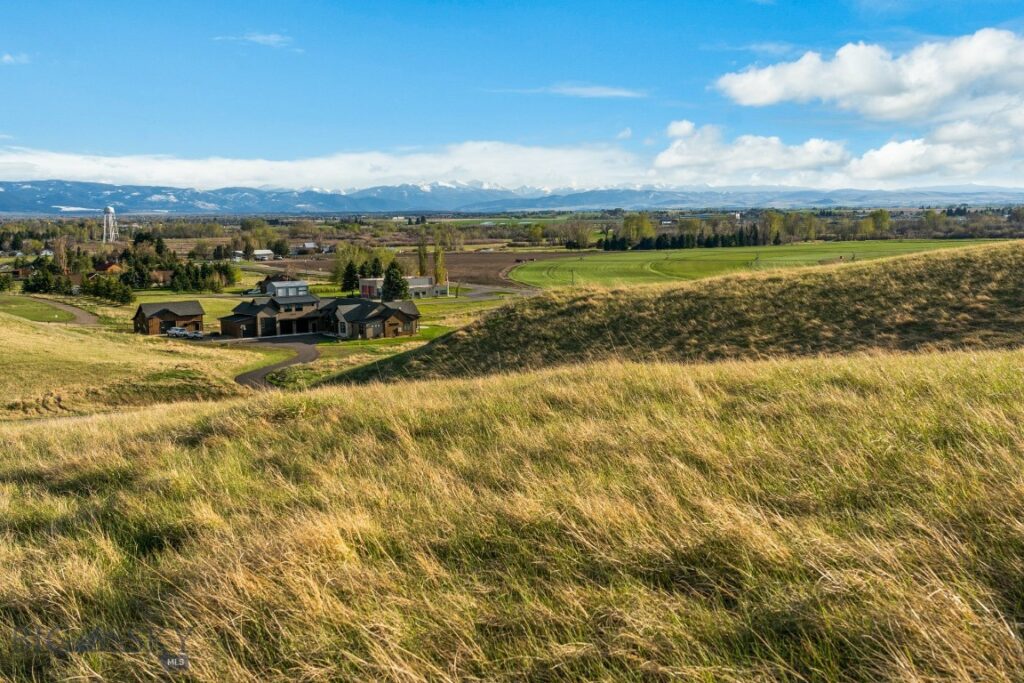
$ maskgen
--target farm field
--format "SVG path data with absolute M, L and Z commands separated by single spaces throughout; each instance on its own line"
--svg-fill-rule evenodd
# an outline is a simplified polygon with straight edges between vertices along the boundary
M 532 259 L 539 261 L 572 258 L 572 253 L 564 249 L 556 250 L 503 251 L 487 252 L 472 251 L 460 252 L 446 252 L 445 261 L 451 283 L 461 283 L 513 287 L 518 284 L 504 275 L 517 265 L 517 261 Z M 415 256 L 407 254 L 398 256 L 408 268 L 415 266 Z
M 74 316 L 68 312 L 58 309 L 43 302 L 30 299 L 24 296 L 8 295 L 0 295 L 0 312 L 37 322 L 52 322 L 65 323 L 73 320 Z
M 656 283 L 698 279 L 732 272 L 808 266 L 837 261 L 856 261 L 895 256 L 917 252 L 960 247 L 988 242 L 992 240 L 881 240 L 854 242 L 821 242 L 776 246 L 617 252 L 592 252 L 552 261 L 538 261 L 516 266 L 508 275 L 521 284 L 538 287 L 550 287 L 572 285 L 613 285 Z

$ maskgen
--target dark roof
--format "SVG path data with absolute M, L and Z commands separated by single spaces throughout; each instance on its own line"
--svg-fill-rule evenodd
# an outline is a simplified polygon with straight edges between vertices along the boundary
M 387 317 L 395 311 L 399 311 L 412 318 L 420 318 L 420 313 L 414 303 L 410 301 L 392 302 L 383 303 L 363 298 L 338 298 L 325 303 L 321 308 L 325 315 L 333 315 L 336 319 L 351 322 L 358 322 Z
M 147 318 L 158 314 L 163 311 L 167 311 L 175 315 L 184 317 L 189 316 L 204 315 L 205 311 L 199 301 L 195 300 L 187 301 L 148 303 L 140 304 L 136 313 L 141 312 Z
M 254 316 L 242 314 L 234 314 L 219 318 L 221 323 L 242 322 L 253 320 Z
M 254 316 L 265 308 L 270 301 L 269 297 L 257 297 L 250 301 L 246 301 L 241 303 L 233 309 L 233 313 L 243 315 Z
M 309 295 L 286 296 L 280 296 L 272 297 L 273 301 L 278 304 L 284 304 L 289 305 L 294 304 L 317 303 L 321 300 L 316 295 L 308 294 Z
M 410 316 L 419 317 L 420 315 L 418 308 L 412 300 L 404 300 L 402 301 L 386 302 L 382 305 L 392 308 L 395 308 Z

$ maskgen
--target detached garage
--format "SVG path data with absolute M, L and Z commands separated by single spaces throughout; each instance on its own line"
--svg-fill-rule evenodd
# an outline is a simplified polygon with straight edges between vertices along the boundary
M 171 327 L 181 327 L 191 331 L 203 331 L 203 319 L 205 312 L 198 300 L 189 301 L 149 303 L 141 304 L 138 308 L 133 319 L 135 333 L 154 335 L 166 333 Z

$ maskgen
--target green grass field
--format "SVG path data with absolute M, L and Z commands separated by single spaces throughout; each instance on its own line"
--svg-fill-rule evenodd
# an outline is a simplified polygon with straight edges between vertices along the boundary
M 0 312 L 38 322 L 54 322 L 63 323 L 72 321 L 75 316 L 65 311 L 61 310 L 42 302 L 15 295 L 0 295 Z
M 571 285 L 605 285 L 659 283 L 697 279 L 733 272 L 818 265 L 839 260 L 849 261 L 873 259 L 931 250 L 960 247 L 986 242 L 982 240 L 889 240 L 853 242 L 817 242 L 778 246 L 624 252 L 591 252 L 575 258 L 539 261 L 520 265 L 511 271 L 510 277 L 523 284 L 539 287 L 549 287 Z

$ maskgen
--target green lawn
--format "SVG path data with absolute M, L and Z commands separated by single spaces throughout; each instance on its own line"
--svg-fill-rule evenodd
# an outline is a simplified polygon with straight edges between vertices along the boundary
M 0 313 L 5 313 L 38 322 L 70 322 L 75 317 L 69 313 L 42 302 L 15 295 L 0 295 Z
M 738 271 L 816 265 L 840 260 L 865 260 L 938 249 L 960 247 L 986 242 L 991 240 L 886 240 L 853 242 L 817 242 L 778 246 L 622 252 L 600 252 L 585 254 L 579 257 L 531 262 L 516 267 L 509 276 L 524 284 L 540 287 L 564 286 L 573 284 L 602 285 L 661 283 L 679 280 L 693 280 Z

